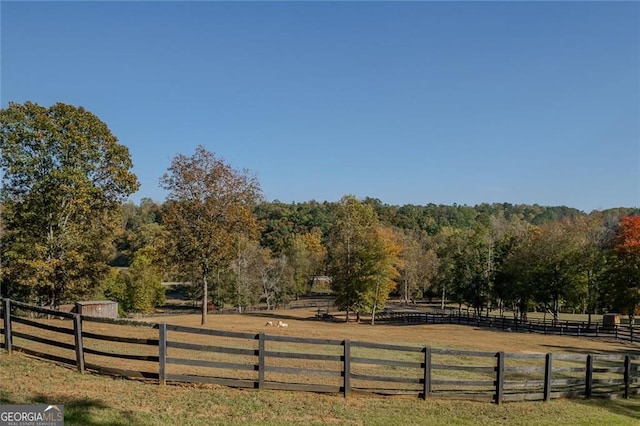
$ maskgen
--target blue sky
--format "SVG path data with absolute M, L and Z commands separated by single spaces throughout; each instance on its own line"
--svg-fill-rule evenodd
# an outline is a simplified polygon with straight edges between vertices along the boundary
M 502 202 L 569 206 L 584 210 L 640 206 L 640 2 L 130 2 L 1 2 L 1 103 L 33 101 L 46 106 L 59 102 L 83 106 L 100 117 L 130 150 L 142 189 L 131 198 L 165 199 L 157 182 L 176 154 L 192 155 L 201 144 L 238 169 L 249 169 L 259 178 L 266 199 L 290 202 L 337 200 L 344 194 L 375 197 L 388 204 L 468 204 Z

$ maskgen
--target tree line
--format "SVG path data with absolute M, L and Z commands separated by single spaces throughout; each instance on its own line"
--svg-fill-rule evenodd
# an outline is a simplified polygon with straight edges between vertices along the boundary
M 2 264 L 0 282 L 2 296 L 49 306 L 91 298 L 107 298 L 118 301 L 124 312 L 149 312 L 164 301 L 163 279 L 191 283 L 192 296 L 201 300 L 202 320 L 205 324 L 210 305 L 231 305 L 240 310 L 264 302 L 270 309 L 312 291 L 320 283 L 328 283 L 338 307 L 349 314 L 377 313 L 392 295 L 408 303 L 426 298 L 454 302 L 474 310 L 479 315 L 494 310 L 509 310 L 523 318 L 533 309 L 543 310 L 556 320 L 560 310 L 593 314 L 614 311 L 634 316 L 640 304 L 640 208 L 619 208 L 587 213 L 571 208 L 501 203 L 475 205 L 388 205 L 377 199 L 347 195 L 335 202 L 284 203 L 264 200 L 258 180 L 249 170 L 237 170 L 201 145 L 192 155 L 177 154 L 158 182 L 168 195 L 160 204 L 147 198 L 136 204 L 126 200 L 139 186 L 127 148 L 112 135 L 105 123 L 84 108 L 59 103 L 49 108 L 28 102 L 24 104 L 11 103 L 0 111 Z

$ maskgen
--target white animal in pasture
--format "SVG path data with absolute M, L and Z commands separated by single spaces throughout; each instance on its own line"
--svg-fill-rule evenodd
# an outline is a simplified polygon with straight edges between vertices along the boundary
M 273 322 L 271 321 L 267 321 L 265 325 L 266 326 L 273 326 Z
M 277 327 L 281 327 L 286 328 L 288 327 L 288 324 L 281 321 L 278 321 Z

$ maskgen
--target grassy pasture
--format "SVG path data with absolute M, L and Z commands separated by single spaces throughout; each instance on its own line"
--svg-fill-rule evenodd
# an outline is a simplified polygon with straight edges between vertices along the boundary
M 631 426 L 640 423 L 640 403 L 637 399 L 625 400 L 555 400 L 548 402 L 525 402 L 509 403 L 499 406 L 482 402 L 435 399 L 424 401 L 415 398 L 397 397 L 354 396 L 346 399 L 338 396 L 296 392 L 243 390 L 214 386 L 158 386 L 134 380 L 117 379 L 89 374 L 81 375 L 71 369 L 16 353 L 10 356 L 0 351 L 0 404 L 56 403 L 65 405 L 65 425 L 151 426 L 160 424 L 175 425 L 388 425 L 470 425 L 474 424 L 497 425 L 592 425 Z
M 614 340 L 579 338 L 560 336 L 507 332 L 454 325 L 394 324 L 377 324 L 373 327 L 367 323 L 322 322 L 314 319 L 316 308 L 268 312 L 264 311 L 239 315 L 226 315 L 210 314 L 207 328 L 229 331 L 252 333 L 264 332 L 268 334 L 325 339 L 348 339 L 355 341 L 390 343 L 403 345 L 430 346 L 435 348 L 462 349 L 485 351 L 526 352 L 546 353 L 551 352 L 604 353 L 633 351 L 640 355 L 640 345 L 632 345 Z M 166 323 L 195 327 L 200 327 L 200 317 L 197 313 L 190 315 L 170 315 L 144 318 L 143 321 Z M 289 328 L 281 328 L 265 326 L 267 320 L 275 321 L 282 320 L 289 324 Z
M 325 323 L 312 319 L 316 311 L 299 309 L 272 313 L 265 312 L 243 315 L 211 315 L 208 327 L 228 331 L 255 333 L 264 332 L 268 334 L 325 339 L 348 339 L 352 341 L 372 342 L 421 347 L 426 346 L 442 349 L 516 353 L 538 353 L 540 357 L 533 359 L 506 359 L 505 367 L 524 366 L 544 368 L 544 353 L 562 354 L 589 354 L 609 355 L 618 354 L 640 355 L 640 345 L 610 339 L 592 338 L 508 332 L 455 325 L 387 325 L 379 324 L 372 326 L 367 323 Z M 364 375 L 390 375 L 402 377 L 416 377 L 416 369 L 360 363 L 352 366 L 352 372 Z M 447 365 L 468 365 L 489 368 L 495 366 L 495 358 L 437 354 L 433 354 L 432 364 Z M 351 353 L 352 357 L 388 358 L 419 363 L 423 354 L 354 347 Z M 434 370 L 431 377 L 435 380 L 454 379 L 459 380 L 492 381 L 495 377 L 495 372 L 483 371 L 452 370 Z M 302 349 L 300 344 L 273 342 L 268 342 L 267 350 L 337 354 L 341 354 L 341 347 L 317 347 Z M 554 368 L 562 368 L 568 371 L 554 373 L 554 379 L 584 379 L 584 372 L 570 371 L 584 366 L 584 362 L 558 358 L 554 360 Z M 194 315 L 149 318 L 146 320 L 191 326 L 199 326 L 199 317 Z M 329 362 L 301 360 L 281 360 L 282 365 L 304 368 L 325 368 Z M 520 373 L 511 373 L 507 371 L 505 379 L 512 382 L 524 380 L 542 380 L 544 372 Z M 313 383 L 339 385 L 340 378 L 328 377 L 313 377 Z M 459 386 L 434 384 L 433 390 L 453 392 L 460 390 Z M 286 329 L 264 326 L 267 320 L 275 322 L 282 319 L 290 325 Z M 465 387 L 468 392 L 478 392 L 493 388 L 491 384 Z M 355 378 L 352 382 L 352 387 L 367 387 L 372 384 Z M 617 373 L 602 373 L 594 377 L 601 379 L 622 377 Z M 612 366 L 613 362 L 595 360 L 594 367 Z M 291 380 L 291 377 L 283 378 L 268 372 L 268 379 L 279 380 Z M 409 385 L 404 388 L 420 389 L 420 385 Z M 184 337 L 193 339 L 193 335 Z
M 502 408 L 486 402 L 456 401 L 433 399 L 426 401 L 404 397 L 381 398 L 356 394 L 345 400 L 339 396 L 264 390 L 238 390 L 215 386 L 185 385 L 161 387 L 141 382 L 77 374 L 71 369 L 54 366 L 49 362 L 33 360 L 18 354 L 9 358 L 3 353 L 0 358 L 0 383 L 17 383 L 17 387 L 1 385 L 0 403 L 17 403 L 62 398 L 71 408 L 71 424 L 264 424 L 475 424 L 480 422 L 490 424 L 556 424 L 563 421 L 567 424 L 638 424 L 640 420 L 640 404 L 639 400 L 556 400 L 546 403 L 507 403 Z M 453 325 L 382 325 L 327 323 L 314 320 L 315 309 L 239 315 L 210 315 L 208 329 L 256 334 L 262 332 L 269 335 L 384 343 L 419 347 L 428 345 L 434 348 L 516 353 L 632 354 L 640 356 L 640 345 L 611 340 L 506 332 Z M 198 335 L 170 331 L 169 341 L 257 350 L 257 341 Z M 158 339 L 158 329 L 85 322 L 82 330 L 92 333 L 149 339 Z M 158 356 L 156 347 L 85 338 L 85 347 L 100 352 L 114 352 L 140 356 Z M 227 354 L 169 348 L 168 356 L 231 363 L 255 363 L 255 356 Z M 340 356 L 342 347 L 268 341 L 266 349 L 273 352 L 319 353 Z M 118 359 L 87 353 L 86 362 L 116 368 L 157 372 L 157 362 Z M 391 359 L 418 363 L 423 358 L 421 353 L 389 351 L 353 346 L 351 357 Z M 352 374 L 415 377 L 416 371 L 410 368 L 359 363 L 352 365 Z M 339 387 L 342 377 L 316 375 L 294 375 L 267 371 L 267 380 L 323 384 Z M 268 358 L 267 365 L 340 371 L 340 363 L 333 361 Z M 433 356 L 433 364 L 463 364 L 484 367 L 494 367 L 496 359 L 438 354 Z M 433 370 L 433 379 L 493 380 L 495 373 L 483 372 Z M 199 327 L 199 315 L 148 317 L 145 321 Z M 55 348 L 15 337 L 15 344 L 74 359 L 73 350 Z M 14 322 L 15 329 L 73 344 L 73 336 L 41 330 Z M 172 364 L 167 368 L 171 374 L 211 374 L 206 368 Z M 229 369 L 215 371 L 229 378 L 255 380 L 256 371 Z M 507 373 L 505 380 L 541 380 L 542 373 Z M 543 367 L 543 357 L 535 359 L 518 360 L 517 366 Z M 71 329 L 71 320 L 41 320 L 45 324 Z M 290 325 L 287 329 L 265 326 L 266 320 L 284 320 Z M 557 358 L 553 365 L 571 368 L 582 364 Z M 584 373 L 568 371 L 553 378 L 582 378 Z M 367 380 L 352 379 L 352 386 L 365 388 L 371 385 Z M 456 386 L 445 387 L 434 385 L 434 390 L 456 392 Z M 606 366 L 612 363 L 603 359 L 593 366 Z M 46 383 L 34 378 L 49 374 Z M 507 358 L 505 366 L 515 365 L 515 361 Z M 616 377 L 612 372 L 598 377 Z M 419 389 L 419 384 L 406 387 Z M 123 395 L 121 401 L 114 392 Z
M 454 325 L 370 325 L 366 323 L 325 323 L 314 319 L 315 309 L 296 309 L 296 310 L 238 315 L 211 315 L 207 328 L 226 331 L 254 334 L 263 332 L 269 335 L 384 343 L 418 347 L 429 346 L 440 349 L 469 350 L 490 352 L 525 353 L 629 354 L 640 355 L 640 345 L 611 340 L 509 332 Z M 114 343 L 91 338 L 89 333 L 154 340 L 158 338 L 158 329 L 108 324 L 85 321 L 83 325 L 86 364 L 157 373 L 157 362 L 129 359 L 117 359 L 100 354 L 114 352 L 139 357 L 153 357 L 158 355 L 156 347 L 127 343 Z M 251 339 L 239 339 L 192 334 L 169 331 L 169 341 L 242 349 L 257 350 L 258 341 Z M 255 355 L 226 354 L 177 348 L 168 348 L 169 357 L 241 364 L 255 364 Z M 343 352 L 340 346 L 268 341 L 266 349 L 271 352 L 288 352 L 322 354 L 338 356 Z M 391 359 L 417 363 L 422 361 L 422 353 L 390 351 L 353 346 L 351 357 Z M 322 360 L 280 359 L 268 357 L 266 366 L 303 368 L 311 370 L 340 370 L 340 362 Z M 417 369 L 361 363 L 352 365 L 352 373 L 364 375 L 392 375 L 398 377 L 416 377 Z M 432 363 L 438 365 L 467 365 L 490 368 L 496 364 L 493 358 L 439 354 L 433 354 Z M 433 369 L 433 380 L 446 379 L 489 381 L 495 377 L 494 372 Z M 74 350 L 56 348 L 16 337 L 14 344 L 74 360 Z M 173 315 L 145 318 L 149 322 L 159 322 L 199 328 L 199 314 L 189 315 Z M 14 323 L 14 331 L 31 333 L 73 345 L 73 336 L 42 330 L 24 324 Z M 170 374 L 207 375 L 207 367 L 171 364 L 167 369 Z M 300 376 L 300 383 L 314 383 L 340 387 L 341 378 L 327 375 Z M 255 380 L 257 372 L 230 368 L 215 372 L 229 379 Z M 544 367 L 544 358 L 527 360 L 506 360 L 506 366 Z M 267 381 L 295 381 L 290 373 L 267 372 Z M 72 322 L 68 320 L 42 320 L 37 321 L 72 330 Z M 575 361 L 556 359 L 553 366 L 569 368 L 579 366 Z M 507 372 L 506 381 L 536 378 L 533 373 L 524 378 L 522 374 Z M 282 319 L 290 325 L 287 329 L 265 326 L 267 320 L 275 322 Z M 558 374 L 556 378 L 580 378 L 582 373 L 569 371 Z M 352 385 L 357 388 L 370 386 L 366 380 L 354 379 Z M 435 384 L 434 390 L 457 390 L 456 386 L 445 387 Z M 483 390 L 488 386 L 479 385 L 470 390 Z M 599 378 L 617 377 L 610 374 Z M 419 389 L 419 385 L 406 387 Z

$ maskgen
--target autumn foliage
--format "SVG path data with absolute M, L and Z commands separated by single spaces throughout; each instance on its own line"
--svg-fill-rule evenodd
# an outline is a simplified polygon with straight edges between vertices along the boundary
M 613 286 L 613 293 L 615 296 L 615 305 L 630 316 L 631 323 L 638 310 L 640 303 L 640 216 L 624 216 L 621 219 L 617 230 L 613 238 L 611 247 L 615 257 L 612 263 L 610 276 Z
M 621 218 L 618 230 L 613 241 L 613 249 L 619 256 L 628 257 L 640 257 L 640 216 L 625 216 Z

